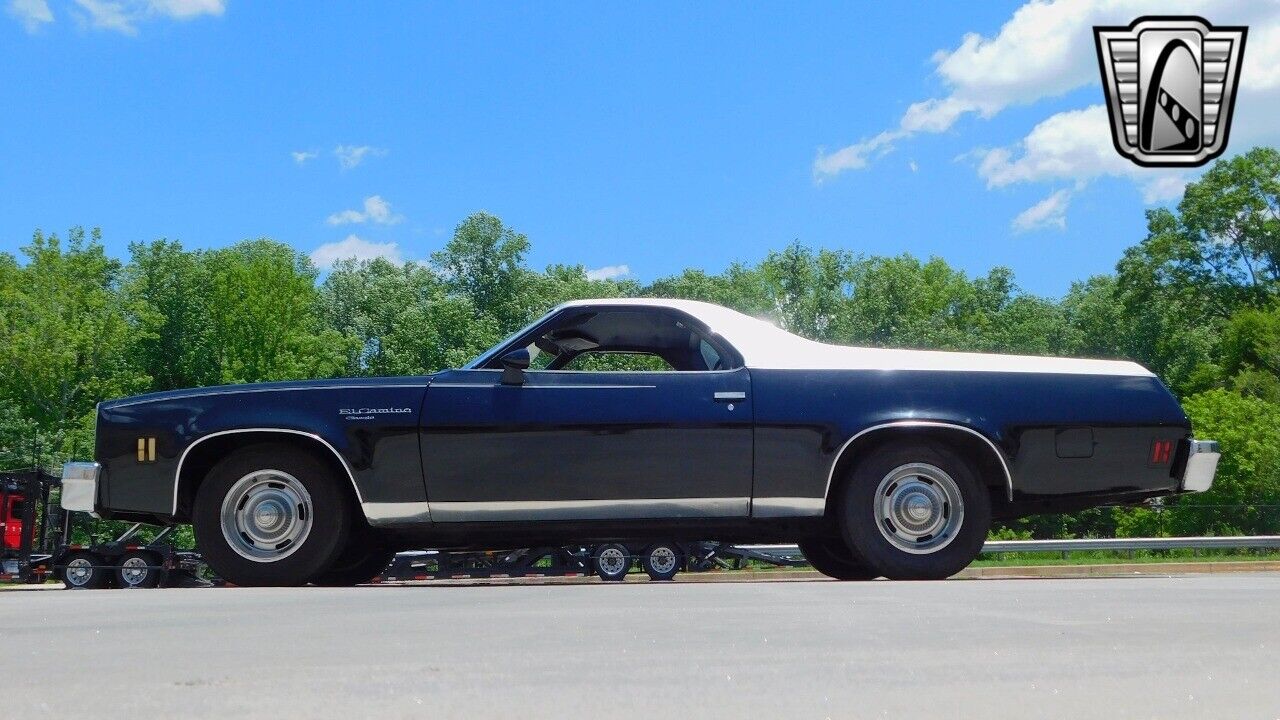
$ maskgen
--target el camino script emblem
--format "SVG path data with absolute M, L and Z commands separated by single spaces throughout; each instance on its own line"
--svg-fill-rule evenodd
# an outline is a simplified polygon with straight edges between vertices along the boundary
M 1141 17 L 1127 27 L 1094 27 L 1094 35 L 1111 124 L 1113 144 L 1118 152 L 1140 166 L 1200 166 L 1222 154 L 1226 148 L 1247 31 L 1246 26 L 1214 27 L 1200 17 L 1152 17 Z
M 372 419 L 376 415 L 412 414 L 412 408 L 396 408 L 339 408 L 339 414 L 346 416 L 348 420 L 365 419 Z

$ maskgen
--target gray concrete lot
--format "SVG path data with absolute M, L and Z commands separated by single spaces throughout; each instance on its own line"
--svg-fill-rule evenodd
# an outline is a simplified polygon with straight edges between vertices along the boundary
M 10 592 L 0 595 L 0 715 L 8 717 L 379 717 L 996 718 L 1280 718 L 1280 573 L 1093 579 L 964 580 L 930 583 L 793 582 L 371 587 L 351 588 Z

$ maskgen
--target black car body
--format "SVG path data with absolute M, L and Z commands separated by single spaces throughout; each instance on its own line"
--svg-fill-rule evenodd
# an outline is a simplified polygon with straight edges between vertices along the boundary
M 192 521 L 199 487 L 220 461 L 251 445 L 270 444 L 308 454 L 329 467 L 352 504 L 353 526 L 371 529 L 384 544 L 468 547 L 655 535 L 765 541 L 825 538 L 829 546 L 855 544 L 840 528 L 860 521 L 843 519 L 842 488 L 863 459 L 887 446 L 930 446 L 947 456 L 929 467 L 960 462 L 985 490 L 986 519 L 1121 503 L 1208 488 L 1217 466 L 1216 444 L 1193 440 L 1189 419 L 1157 376 L 1130 362 L 839 347 L 808 341 L 720 306 L 681 300 L 592 300 L 563 304 L 464 368 L 426 376 L 271 383 L 165 392 L 100 403 L 94 466 L 68 469 L 93 497 L 91 509 L 102 516 L 168 524 Z M 926 479 L 913 493 L 887 484 L 872 516 L 896 532 L 892 519 L 944 520 L 947 497 Z M 648 355 L 643 369 L 602 369 L 599 361 Z M 849 562 L 877 565 L 855 551 Z

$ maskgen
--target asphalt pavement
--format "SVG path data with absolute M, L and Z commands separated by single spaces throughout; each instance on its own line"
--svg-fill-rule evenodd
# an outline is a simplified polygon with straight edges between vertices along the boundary
M 796 582 L 378 586 L 349 588 L 6 592 L 0 595 L 0 717 L 60 717 L 255 717 L 759 718 L 1268 718 L 1280 718 L 1280 573 L 1164 577 L 840 583 L 827 581 Z

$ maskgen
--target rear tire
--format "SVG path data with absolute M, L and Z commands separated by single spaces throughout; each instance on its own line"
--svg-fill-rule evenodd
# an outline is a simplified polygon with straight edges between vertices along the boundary
M 240 449 L 217 464 L 199 486 L 193 508 L 193 523 L 198 547 L 209 566 L 230 584 L 245 586 L 295 586 L 307 583 L 335 562 L 347 544 L 352 514 L 351 503 L 340 478 L 330 466 L 309 453 L 288 445 L 262 444 Z
M 948 578 L 968 566 L 979 554 L 991 526 L 990 494 L 969 462 L 946 446 L 931 442 L 914 442 L 882 446 L 857 464 L 847 482 L 839 508 L 843 537 L 857 556 L 865 560 L 867 567 L 892 580 L 932 580 Z
M 390 564 L 396 553 L 382 545 L 372 533 L 363 527 L 360 531 L 353 533 L 348 545 L 332 566 L 311 580 L 313 585 L 331 587 L 344 587 L 363 584 L 378 576 Z
M 98 589 L 106 587 L 108 582 L 108 571 L 101 567 L 103 563 L 102 559 L 92 553 L 84 551 L 76 551 L 67 555 L 65 559 L 65 567 L 61 570 L 62 578 L 68 589 Z
M 812 538 L 800 542 L 799 546 L 809 564 L 817 571 L 831 578 L 844 581 L 861 581 L 874 579 L 880 575 L 855 559 L 842 540 L 827 538 Z

